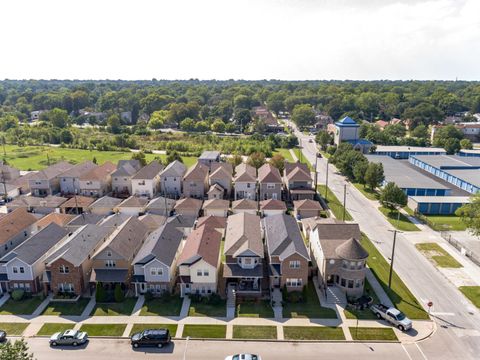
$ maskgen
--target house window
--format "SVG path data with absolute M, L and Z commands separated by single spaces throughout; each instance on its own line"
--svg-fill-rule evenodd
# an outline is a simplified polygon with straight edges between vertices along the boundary
M 346 285 L 346 280 L 343 278 L 341 278 L 341 282 L 340 283 L 341 287 L 345 287 Z
M 30 283 L 25 283 L 25 291 L 27 292 L 31 292 L 31 290 Z
M 140 186 L 144 186 L 145 184 L 145 180 L 141 180 L 143 181 L 139 181 L 138 184 Z
M 245 258 L 243 261 L 245 265 L 251 265 L 252 263 L 252 259 L 250 258 Z
M 114 178 L 115 181 L 119 180 L 117 179 L 119 178 Z
M 207 270 L 203 270 L 203 276 L 209 276 L 209 271 Z
M 286 283 L 287 286 L 290 287 L 301 287 L 302 285 L 302 279 L 291 278 L 287 278 Z
M 67 267 L 63 265 L 62 264 L 59 268 L 59 272 L 63 274 L 65 274 L 69 273 L 69 267 Z
M 25 271 L 24 267 L 19 267 L 20 274 L 21 272 L 22 274 L 26 272 Z
M 107 260 L 105 264 L 106 267 L 115 267 L 116 265 L 115 261 L 113 260 Z
M 111 251 L 107 251 L 107 256 L 110 257 L 112 256 L 112 252 Z
M 290 261 L 289 266 L 292 269 L 299 269 L 300 267 L 300 261 L 298 260 L 294 260 L 296 261 Z
M 247 188 L 251 188 L 251 184 L 249 183 L 247 183 Z
M 150 274 L 153 276 L 162 276 L 163 274 L 163 269 L 161 268 L 151 268 L 150 270 Z
M 267 189 L 275 189 L 275 184 L 273 183 L 267 183 Z
M 13 273 L 18 273 L 18 268 L 17 267 L 13 267 L 12 269 Z
M 355 282 L 355 288 L 359 288 L 362 284 L 362 280 L 358 279 L 356 279 Z
M 155 291 L 158 293 L 160 293 L 162 289 L 161 290 L 161 285 L 157 284 L 155 286 Z
M 348 280 L 348 288 L 353 288 L 354 282 L 353 280 Z
M 202 270 L 198 269 L 197 272 L 197 276 L 202 276 Z

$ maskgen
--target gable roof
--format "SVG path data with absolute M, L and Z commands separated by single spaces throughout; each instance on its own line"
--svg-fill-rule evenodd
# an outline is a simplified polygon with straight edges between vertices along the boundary
M 31 213 L 27 212 L 25 208 L 18 208 L 0 218 L 0 245 L 7 243 L 9 239 L 15 236 L 26 228 L 30 226 L 35 223 L 39 219 Z
M 263 165 L 258 169 L 258 181 L 261 183 L 265 182 L 274 183 L 282 183 L 281 175 L 280 174 L 279 170 L 270 164 L 267 163 Z
M 112 209 L 121 203 L 122 201 L 121 199 L 107 196 L 104 196 L 98 199 L 88 207 L 92 209 L 97 208 L 102 208 L 106 207 L 108 208 L 112 208 Z
M 312 178 L 310 172 L 307 165 L 302 163 L 286 163 L 285 166 L 285 177 L 290 181 L 312 181 Z M 286 165 L 289 164 L 288 166 Z
M 7 204 L 7 207 L 13 208 L 16 207 L 40 207 L 57 208 L 67 200 L 67 198 L 56 196 L 49 195 L 45 197 L 41 197 L 29 196 L 25 195 L 16 198 L 11 202 Z
M 74 207 L 84 208 L 89 207 L 95 200 L 94 198 L 90 197 L 82 196 L 78 195 L 73 197 L 72 197 L 60 205 L 61 210 L 62 209 L 67 208 L 76 208 Z
M 225 229 L 227 226 L 227 219 L 228 218 L 210 215 L 209 216 L 205 216 L 198 218 L 198 220 L 196 226 L 197 229 L 201 227 L 202 226 L 207 226 L 216 229 Z
M 187 197 L 189 198 L 183 198 L 178 200 L 175 205 L 174 208 L 175 210 L 184 209 L 191 209 L 200 210 L 202 206 L 202 200 L 191 198 Z
M 287 209 L 286 203 L 280 200 L 272 199 L 268 199 L 266 200 L 260 201 L 260 210 L 281 210 L 286 211 Z
M 146 211 L 155 209 L 164 210 L 166 209 L 169 210 L 173 209 L 176 203 L 176 200 L 165 197 L 159 196 L 149 201 L 148 205 L 146 207 Z
M 151 231 L 155 230 L 161 226 L 167 221 L 167 217 L 166 217 L 162 215 L 151 214 L 147 214 L 137 218 Z
M 196 220 L 196 216 L 188 216 L 180 214 L 176 215 L 176 216 L 168 218 L 167 222 L 170 223 L 174 224 L 177 228 L 192 228 L 194 225 Z
M 241 210 L 257 210 L 257 202 L 253 200 L 244 198 L 244 199 L 237 200 L 232 202 L 232 209 Z
M 216 183 L 212 185 L 211 185 L 207 193 L 209 194 L 213 192 L 217 192 L 221 194 L 223 194 L 225 192 L 224 188 L 220 185 Z
M 74 167 L 75 166 L 67 162 L 63 161 L 50 166 L 44 169 L 39 171 L 33 175 L 29 178 L 29 181 L 40 180 L 50 180 L 58 176 L 68 170 Z
M 123 163 L 121 166 L 119 161 L 118 167 L 117 165 L 117 170 L 113 171 L 111 175 L 114 176 L 132 176 L 137 173 L 138 169 L 130 163 Z M 139 167 L 140 169 L 140 164 Z
M 74 219 L 76 215 L 72 215 L 53 212 L 45 216 L 36 222 L 35 224 L 37 228 L 43 228 L 50 224 L 51 223 L 55 223 L 60 226 L 63 227 L 69 223 L 70 221 Z
M 229 255 L 235 257 L 247 251 L 253 252 L 262 258 L 264 257 L 261 231 L 260 224 L 260 217 L 245 212 L 229 216 L 227 220 L 227 226 L 225 240 L 225 246 L 224 251 L 225 255 Z
M 118 208 L 135 207 L 144 207 L 148 203 L 148 199 L 144 197 L 140 197 L 134 196 L 133 195 L 126 199 L 117 206 Z
M 245 163 L 240 163 L 235 169 L 235 176 L 234 181 L 237 182 L 256 182 L 256 169 L 252 166 L 249 165 Z
M 190 167 L 186 173 L 184 177 L 184 181 L 203 181 L 208 177 L 209 169 L 208 167 L 198 162 L 197 163 Z
M 202 208 L 205 209 L 217 209 L 228 210 L 229 206 L 229 202 L 228 200 L 218 199 L 209 199 L 211 200 L 206 200 L 203 204 Z
M 231 180 L 232 178 L 232 173 L 228 171 L 225 167 L 221 166 L 220 166 L 213 170 L 212 170 L 210 175 L 209 178 L 210 180 L 215 179 L 226 179 Z
M 297 168 L 299 168 L 301 169 L 308 174 L 310 173 L 310 171 L 307 164 L 296 161 L 298 162 L 285 162 L 285 166 L 284 171 L 285 175 L 288 175 L 292 171 Z
M 203 151 L 199 158 L 199 159 L 206 160 L 216 161 L 220 156 L 220 152 L 218 151 Z
M 66 177 L 77 178 L 93 169 L 97 167 L 98 166 L 91 161 L 85 161 L 85 162 L 75 165 L 71 168 L 58 175 L 58 177 L 62 177 L 60 178 Z
M 80 176 L 79 180 L 101 180 L 106 179 L 108 175 L 109 175 L 116 170 L 116 166 L 112 163 L 108 161 L 103 164 L 94 168 L 91 170 Z
M 90 213 L 83 213 L 81 214 L 76 216 L 68 223 L 68 227 L 75 227 L 82 226 L 88 224 L 97 224 L 101 222 L 104 218 L 104 216 Z
M 160 174 L 164 167 L 163 166 L 160 162 L 154 160 L 148 164 L 138 171 L 132 178 L 133 179 L 141 180 L 144 179 L 151 180 L 153 179 Z
M 317 201 L 309 199 L 305 199 L 303 200 L 293 201 L 295 211 L 296 210 L 322 210 L 322 208 L 321 204 Z
M 142 167 L 140 161 L 137 159 L 132 159 L 128 160 L 119 160 L 117 163 L 117 169 L 118 169 L 126 165 L 127 165 L 134 168 L 137 172 Z
M 177 160 L 174 161 L 170 163 L 169 163 L 167 167 L 161 172 L 160 176 L 163 177 L 183 177 L 186 171 L 187 170 L 185 165 L 181 162 Z
M 184 248 L 179 258 L 178 265 L 191 265 L 202 259 L 213 267 L 217 267 L 219 261 L 220 249 L 222 235 L 217 231 L 215 229 L 208 226 L 203 226 L 192 231 L 187 238 Z
M 360 238 L 361 236 L 360 228 L 358 224 L 340 222 L 342 223 L 334 223 L 318 222 L 314 228 L 317 229 L 318 235 L 320 239 L 333 239 L 346 240 L 352 238 Z
M 337 122 L 335 124 L 339 126 L 344 126 L 359 127 L 359 126 L 353 119 L 348 116 L 345 117 Z
M 233 167 L 231 163 L 227 162 L 214 162 L 212 163 L 211 164 L 211 173 L 212 173 L 219 169 L 217 168 L 222 168 L 226 171 L 231 175 L 233 174 Z
M 309 255 L 299 228 L 296 221 L 292 216 L 284 214 L 280 214 L 267 217 L 263 219 L 263 223 L 265 231 L 265 239 L 268 251 L 270 256 L 278 256 L 281 261 L 294 254 L 298 254 L 309 261 L 310 259 Z

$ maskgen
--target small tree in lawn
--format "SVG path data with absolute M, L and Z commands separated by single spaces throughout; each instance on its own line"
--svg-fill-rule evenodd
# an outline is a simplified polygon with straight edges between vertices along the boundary
M 280 154 L 276 154 L 274 155 L 273 155 L 269 162 L 270 164 L 278 169 L 280 173 L 283 173 L 283 171 L 285 167 L 285 158 Z
M 381 185 L 385 178 L 384 175 L 383 165 L 380 163 L 369 163 L 369 164 L 366 170 L 364 178 L 365 179 L 365 183 L 373 190 Z
M 462 206 L 456 210 L 455 214 L 460 217 L 472 234 L 476 236 L 480 236 L 480 192 L 471 198 L 471 202 Z
M 170 151 L 167 153 L 166 162 L 168 164 L 175 161 L 176 160 L 182 163 L 183 163 L 183 160 L 180 155 L 177 151 L 173 150 L 174 151 Z
M 265 154 L 261 152 L 253 152 L 249 157 L 246 163 L 256 168 L 257 169 L 261 167 L 261 166 L 265 164 Z
M 0 360 L 33 360 L 34 358 L 32 353 L 29 353 L 29 349 L 27 344 L 23 338 L 15 341 L 14 342 L 10 341 L 5 342 L 4 344 L 0 345 Z
M 96 302 L 105 302 L 106 300 L 106 292 L 104 288 L 102 283 L 98 282 L 96 285 L 96 291 L 95 295 L 96 299 Z
M 394 182 L 389 182 L 384 188 L 381 193 L 380 198 L 380 202 L 384 207 L 388 208 L 392 212 L 399 207 L 403 207 L 403 206 L 407 205 L 407 196 L 402 189 L 400 189 Z
M 120 284 L 121 283 L 117 283 L 115 286 L 114 293 L 114 297 L 116 302 L 123 302 L 125 298 L 125 296 Z
M 365 184 L 365 174 L 368 167 L 368 162 L 366 161 L 358 161 L 360 162 L 356 162 L 353 166 L 353 174 L 355 181 L 361 184 Z
M 96 164 L 97 164 L 97 160 L 95 156 L 94 156 L 92 160 L 93 163 Z
M 232 156 L 227 159 L 227 162 L 231 163 L 233 168 L 234 168 L 243 162 L 242 156 L 238 154 L 233 154 Z

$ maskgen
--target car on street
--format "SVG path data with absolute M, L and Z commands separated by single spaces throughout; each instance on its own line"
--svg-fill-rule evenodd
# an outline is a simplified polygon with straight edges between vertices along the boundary
M 6 331 L 2 330 L 0 330 L 0 342 L 2 342 L 2 343 L 6 341 L 7 339 L 7 335 Z
M 408 318 L 399 310 L 393 307 L 389 307 L 385 305 L 381 304 L 373 304 L 370 308 L 375 315 L 376 315 L 378 319 L 383 319 L 392 324 L 402 331 L 409 331 L 412 327 L 412 321 Z
M 242 354 L 238 354 L 232 355 L 226 357 L 225 360 L 261 360 L 261 357 L 258 355 L 246 353 Z
M 88 340 L 88 335 L 86 332 L 82 332 L 77 330 L 67 330 L 63 332 L 59 332 L 55 333 L 51 336 L 49 341 L 51 346 L 64 345 L 68 345 L 77 346 L 86 343 Z
M 308 142 L 310 143 L 313 143 L 313 140 L 311 139 L 310 138 Z
M 148 329 L 141 332 L 135 333 L 131 336 L 131 345 L 136 348 L 143 346 L 155 346 L 161 348 L 166 345 L 168 345 L 171 341 L 171 337 L 168 329 Z

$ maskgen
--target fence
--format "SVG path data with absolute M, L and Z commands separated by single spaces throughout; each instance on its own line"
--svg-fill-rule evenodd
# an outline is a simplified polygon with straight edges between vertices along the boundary
M 480 256 L 464 246 L 464 244 L 453 238 L 451 234 L 450 233 L 445 231 L 441 231 L 441 236 L 458 250 L 460 251 L 462 255 L 464 255 L 468 258 L 478 266 L 480 266 Z

